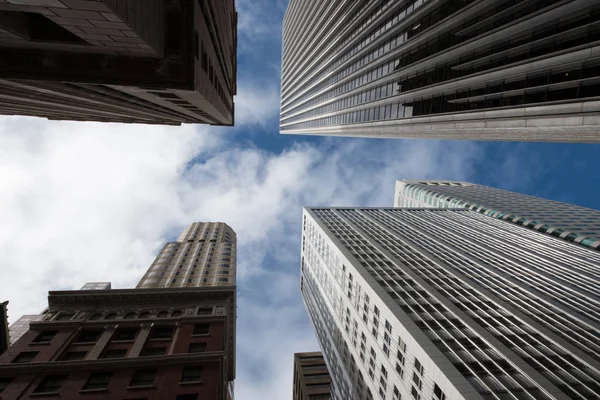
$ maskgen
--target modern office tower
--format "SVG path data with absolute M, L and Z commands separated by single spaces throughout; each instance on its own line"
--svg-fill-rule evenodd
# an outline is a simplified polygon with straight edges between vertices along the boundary
M 0 303 L 0 356 L 10 345 L 7 309 L 8 301 Z
M 209 0 L 201 1 L 179 0 L 35 0 L 0 0 L 0 114 L 44 117 L 48 119 L 178 125 L 182 123 L 198 123 L 216 125 L 234 125 L 234 97 L 236 90 L 237 15 L 234 0 Z
M 473 400 L 504 399 L 522 400 L 597 399 L 600 385 L 600 253 L 467 209 L 389 209 L 309 208 L 304 210 L 301 270 L 301 291 L 332 378 L 333 399 Z
M 570 204 L 536 197 L 466 182 L 435 180 L 396 180 L 394 207 L 406 207 L 465 208 L 554 236 L 593 249 L 600 249 L 600 211 Z
M 0 356 L 0 396 L 3 400 L 32 399 L 54 395 L 71 400 L 95 399 L 104 400 L 124 399 L 171 400 L 233 400 L 235 373 L 236 289 L 233 283 L 228 286 L 205 283 L 200 276 L 193 283 L 150 285 L 133 289 L 112 289 L 104 283 L 93 282 L 85 285 L 81 290 L 51 291 L 48 298 L 48 307 L 41 316 L 42 320 L 30 322 L 29 327 L 22 337 Z M 193 223 L 183 236 L 186 245 L 195 246 L 204 240 L 201 231 L 225 240 L 221 233 L 226 232 L 234 239 L 234 234 L 227 225 L 220 223 Z M 235 265 L 231 265 L 229 270 L 232 283 L 235 277 Z M 235 240 L 229 252 L 235 255 Z M 103 287 L 99 289 L 89 287 L 99 284 Z
M 372 137 L 527 141 L 600 142 L 600 104 L 596 97 L 600 95 L 599 26 L 600 6 L 596 0 L 466 1 L 389 0 L 323 1 L 291 0 L 283 22 L 281 117 L 281 133 L 290 134 Z
M 331 379 L 329 375 L 325 361 L 321 352 L 308 352 L 306 353 L 294 353 L 294 359 L 293 400 L 331 400 L 330 387 Z

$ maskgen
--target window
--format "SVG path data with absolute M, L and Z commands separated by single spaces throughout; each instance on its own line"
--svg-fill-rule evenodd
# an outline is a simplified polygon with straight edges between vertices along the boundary
M 156 356 L 165 355 L 166 353 L 166 347 L 149 347 L 145 349 L 141 355 L 144 356 Z
M 416 387 L 420 390 L 422 387 L 422 382 L 417 372 L 414 372 L 413 375 L 413 381 Z
M 412 387 L 411 392 L 412 397 L 416 400 L 420 400 L 420 395 L 415 388 L 416 387 Z
M 220 282 L 227 282 L 230 280 L 227 278 L 218 278 L 217 281 Z
M 49 375 L 42 379 L 42 380 L 33 392 L 34 393 L 54 393 L 58 392 L 66 380 L 69 375 Z
M 108 385 L 113 374 L 113 372 L 95 372 L 90 375 L 88 380 L 83 387 L 83 390 L 96 390 L 107 389 Z
M 193 335 L 208 335 L 209 333 L 210 328 L 210 324 L 197 324 L 194 326 Z
M 150 314 L 148 313 L 150 312 L 145 311 L 147 312 L 143 312 L 139 314 L 138 318 L 148 318 Z
M 118 329 L 113 338 L 114 341 L 130 341 L 135 339 L 138 330 L 134 328 L 124 328 L 122 329 Z
M 104 354 L 102 358 L 122 358 L 126 356 L 127 350 L 125 349 L 109 349 L 104 352 Z
M 199 382 L 201 381 L 202 371 L 202 366 L 187 366 L 189 367 L 184 367 L 183 372 L 181 378 L 181 383 Z
M 57 331 L 42 331 L 34 340 L 35 343 L 47 343 L 51 341 L 54 336 L 59 332 Z
M 180 394 L 182 395 L 177 395 L 176 400 L 197 400 L 198 398 L 198 394 Z
M 67 352 L 62 356 L 61 361 L 66 361 L 83 360 L 87 354 L 87 352 L 85 351 L 69 351 L 71 352 Z
M 158 319 L 159 318 L 164 318 L 168 316 L 168 312 L 166 311 L 162 311 L 157 314 Z
M 124 317 L 124 319 L 133 319 L 135 317 L 135 313 L 131 312 L 129 313 L 127 313 Z
M 10 383 L 15 379 L 11 377 L 0 377 L 0 393 L 7 388 Z
M 169 339 L 173 336 L 174 327 L 170 326 L 159 326 L 152 329 L 150 338 L 153 339 Z
M 414 367 L 417 372 L 421 375 L 423 375 L 424 371 L 424 369 L 422 365 L 419 360 L 415 358 L 415 360 Z
M 85 330 L 81 331 L 77 338 L 76 337 L 75 343 L 82 343 L 95 342 L 100 338 L 102 331 L 98 330 Z
M 95 313 L 97 314 L 93 314 L 90 318 L 90 320 L 100 320 L 102 315 L 99 313 Z
M 56 319 L 58 321 L 65 321 L 70 320 L 73 318 L 74 314 L 72 313 L 62 313 L 62 311 Z
M 434 390 L 434 400 L 436 399 L 439 400 L 445 400 L 447 399 L 446 395 L 442 392 L 441 388 L 436 384 L 435 383 Z
M 178 317 L 182 315 L 182 311 L 178 310 L 176 310 L 171 313 L 171 317 Z
M 15 363 L 28 363 L 32 361 L 39 353 L 38 351 L 31 351 L 29 352 L 22 352 L 18 354 L 12 362 Z
M 188 351 L 189 353 L 193 353 L 206 352 L 207 343 L 205 342 L 201 342 L 203 343 L 190 343 Z
M 157 371 L 156 369 L 145 369 L 143 370 L 137 370 L 135 371 L 129 386 L 131 387 L 152 386 L 154 382 Z
M 110 320 L 116 319 L 117 314 L 115 313 L 110 313 L 103 319 Z

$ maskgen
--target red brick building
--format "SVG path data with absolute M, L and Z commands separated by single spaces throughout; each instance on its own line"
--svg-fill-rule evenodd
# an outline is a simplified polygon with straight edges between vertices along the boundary
M 107 400 L 233 400 L 233 383 L 235 376 L 236 286 L 189 285 L 186 279 L 184 287 L 162 287 L 127 289 L 93 289 L 93 285 L 86 285 L 82 290 L 62 291 L 50 291 L 47 307 L 40 320 L 30 322 L 28 331 L 0 356 L 0 400 L 30 399 Z M 224 241 L 234 235 L 228 225 L 217 223 L 194 223 L 181 240 L 190 245 L 214 237 Z M 228 253 L 235 252 L 235 240 L 228 241 Z M 236 268 L 231 263 L 229 270 L 233 276 Z M 210 267 L 208 261 L 200 267 Z
M 233 97 L 237 90 L 236 81 L 237 16 L 234 0 L 0 0 L 0 114 L 37 116 L 52 119 L 159 124 L 203 123 L 217 125 L 232 125 L 234 120 Z

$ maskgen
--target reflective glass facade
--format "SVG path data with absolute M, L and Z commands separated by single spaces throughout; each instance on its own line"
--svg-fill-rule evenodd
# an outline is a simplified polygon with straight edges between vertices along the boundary
M 332 399 L 530 399 L 597 399 L 600 392 L 600 256 L 597 252 L 469 210 L 308 208 L 304 210 L 301 273 L 301 291 L 332 377 Z
M 578 206 L 480 185 L 465 182 L 447 181 L 424 181 L 402 180 L 396 182 L 394 207 L 465 208 L 554 236 L 589 248 L 600 249 L 600 211 Z
M 479 0 L 453 1 L 412 0 L 404 1 L 384 0 L 324 1 L 290 0 L 283 24 L 281 113 L 281 133 L 375 137 L 596 142 L 600 142 L 600 45 L 600 5 L 594 0 L 535 0 L 531 1 L 503 0 L 490 2 Z

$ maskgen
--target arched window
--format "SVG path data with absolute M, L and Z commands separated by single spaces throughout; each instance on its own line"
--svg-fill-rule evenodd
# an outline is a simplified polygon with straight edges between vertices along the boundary
M 117 314 L 115 313 L 110 313 L 103 319 L 110 320 L 116 319 Z
M 172 312 L 171 317 L 178 317 L 182 315 L 182 311 L 178 310 L 176 310 Z
M 164 318 L 168 316 L 168 312 L 166 311 L 160 311 L 157 316 L 159 318 Z
M 135 313 L 131 312 L 129 313 L 128 313 L 123 317 L 126 319 L 131 319 L 135 318 Z
M 141 313 L 140 313 L 138 317 L 139 318 L 148 318 L 150 315 L 150 313 L 146 311 Z
M 90 318 L 90 320 L 100 320 L 101 318 L 101 314 L 97 313 L 95 314 L 93 314 Z

